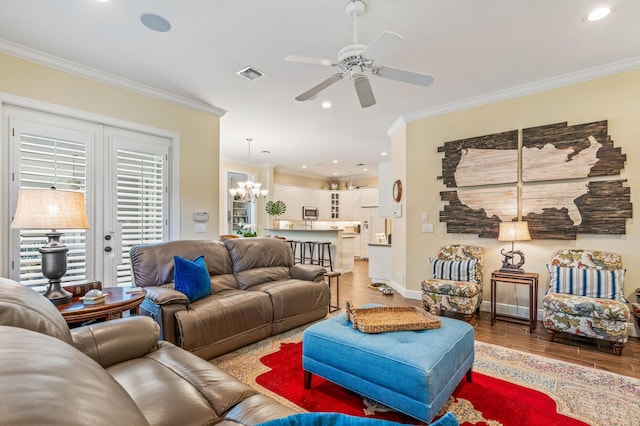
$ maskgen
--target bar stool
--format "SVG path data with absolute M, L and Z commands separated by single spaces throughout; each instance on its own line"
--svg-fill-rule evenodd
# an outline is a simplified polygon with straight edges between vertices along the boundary
M 315 242 L 317 250 L 317 256 L 315 264 L 319 265 L 324 267 L 329 266 L 331 272 L 333 268 L 331 252 L 331 242 Z
M 302 241 L 294 240 L 288 240 L 289 243 L 291 247 L 294 259 L 294 264 L 303 263 L 304 257 L 304 244 Z
M 335 278 L 336 300 L 336 305 L 331 305 L 330 303 L 329 309 L 329 313 L 334 312 L 341 309 L 339 301 L 339 278 L 342 274 L 339 272 L 328 272 L 323 275 L 330 289 L 331 285 L 332 278 Z
M 314 264 L 314 255 L 316 246 L 316 242 L 310 241 L 305 241 L 303 242 L 302 243 L 302 262 L 300 263 L 306 264 L 304 263 Z

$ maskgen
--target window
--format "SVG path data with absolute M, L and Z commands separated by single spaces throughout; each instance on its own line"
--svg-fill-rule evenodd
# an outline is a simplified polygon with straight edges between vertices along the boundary
M 61 241 L 69 248 L 67 273 L 63 279 L 65 283 L 88 280 L 101 280 L 104 287 L 131 285 L 129 251 L 133 245 L 158 242 L 168 239 L 170 226 L 169 209 L 169 164 L 172 142 L 171 138 L 38 112 L 7 106 L 6 111 L 10 129 L 9 145 L 11 180 L 9 189 L 11 212 L 15 211 L 19 188 L 46 188 L 54 186 L 58 189 L 85 192 L 90 230 L 65 230 Z M 10 277 L 30 286 L 41 290 L 48 281 L 41 275 L 41 259 L 39 248 L 46 243 L 46 230 L 12 230 L 9 246 L 10 258 Z

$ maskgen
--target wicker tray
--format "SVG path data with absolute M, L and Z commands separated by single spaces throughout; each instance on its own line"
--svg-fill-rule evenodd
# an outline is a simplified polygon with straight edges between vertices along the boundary
M 347 321 L 351 321 L 353 328 L 366 333 L 379 333 L 392 331 L 413 330 L 423 330 L 440 328 L 441 322 L 438 316 L 416 306 L 394 306 L 389 307 L 385 306 L 366 308 L 354 308 L 348 300 L 346 306 L 346 317 Z

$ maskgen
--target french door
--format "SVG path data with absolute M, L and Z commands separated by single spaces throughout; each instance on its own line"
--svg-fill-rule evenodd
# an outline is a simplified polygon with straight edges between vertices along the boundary
M 113 285 L 128 286 L 131 282 L 129 250 L 134 245 L 160 242 L 168 239 L 168 171 L 169 141 L 164 138 L 115 128 L 106 128 L 105 133 L 108 144 L 108 152 L 105 157 L 109 159 L 109 170 L 105 181 L 106 187 L 104 205 L 110 207 L 105 209 L 105 231 L 103 235 L 104 269 L 104 279 Z
M 98 280 L 106 287 L 130 285 L 129 249 L 132 245 L 162 241 L 168 238 L 169 218 L 168 166 L 171 140 L 167 138 L 19 108 L 8 107 L 5 114 L 9 124 L 9 145 L 11 174 L 9 193 L 11 218 L 17 203 L 17 195 L 20 188 L 55 188 L 84 192 L 90 225 L 90 230 L 65 230 L 61 241 L 69 247 L 67 272 L 63 282 Z M 10 277 L 29 286 L 41 289 L 47 282 L 41 273 L 39 248 L 46 243 L 45 230 L 12 230 L 9 245 L 10 257 Z

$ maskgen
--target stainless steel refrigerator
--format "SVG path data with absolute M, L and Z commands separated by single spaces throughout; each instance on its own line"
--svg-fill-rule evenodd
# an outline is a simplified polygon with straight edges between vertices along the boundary
M 375 244 L 379 243 L 377 235 L 382 235 L 384 236 L 381 242 L 386 243 L 388 234 L 386 227 L 386 219 L 379 216 L 379 207 L 361 207 L 361 229 L 360 233 L 361 237 L 360 257 L 363 259 L 369 259 L 369 244 L 371 243 Z

